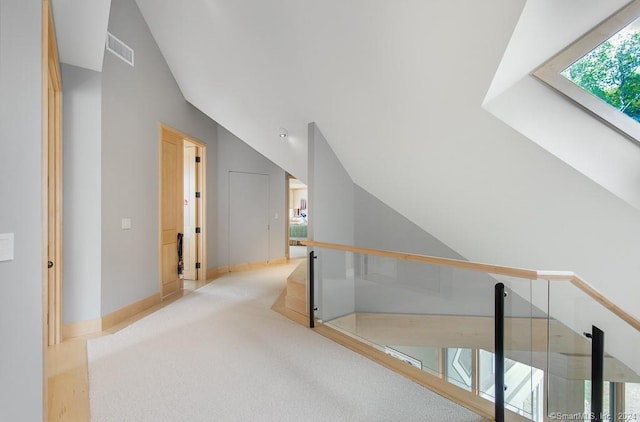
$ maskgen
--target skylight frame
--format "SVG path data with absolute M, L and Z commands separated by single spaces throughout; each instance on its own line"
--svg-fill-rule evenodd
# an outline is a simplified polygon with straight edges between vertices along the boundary
M 640 0 L 635 0 L 608 18 L 534 71 L 532 75 L 552 87 L 601 120 L 639 144 L 640 144 L 640 123 L 625 114 L 601 99 L 593 95 L 563 76 L 561 72 L 634 21 L 640 18 Z

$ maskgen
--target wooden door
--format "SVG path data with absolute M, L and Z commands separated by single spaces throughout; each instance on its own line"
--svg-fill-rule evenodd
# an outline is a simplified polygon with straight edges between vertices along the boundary
M 197 256 L 196 228 L 199 227 L 197 219 L 198 198 L 196 196 L 197 189 L 196 180 L 196 166 L 197 146 L 190 142 L 186 142 L 184 149 L 184 233 L 183 250 L 184 272 L 184 279 L 191 280 L 195 280 L 199 278 L 196 270 Z
M 62 103 L 61 94 L 62 89 L 58 56 L 52 12 L 48 1 L 43 1 L 43 141 L 43 173 L 45 218 L 44 225 L 44 263 L 46 271 L 43 289 L 45 290 L 44 317 L 45 344 L 53 345 L 61 342 L 62 284 L 62 149 L 61 116 Z
M 184 206 L 183 185 L 183 136 L 167 127 L 161 126 L 160 166 L 160 260 L 161 296 L 165 297 L 175 293 L 182 288 L 182 281 L 179 276 L 178 269 L 178 233 L 183 233 L 183 210 Z

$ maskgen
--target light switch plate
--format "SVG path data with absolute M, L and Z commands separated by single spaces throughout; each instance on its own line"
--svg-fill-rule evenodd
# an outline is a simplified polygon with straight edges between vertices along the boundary
M 4 233 L 0 235 L 0 261 L 9 261 L 14 259 L 14 233 Z
M 129 230 L 132 228 L 131 223 L 131 219 L 129 218 L 122 218 L 121 222 L 121 226 L 122 230 Z

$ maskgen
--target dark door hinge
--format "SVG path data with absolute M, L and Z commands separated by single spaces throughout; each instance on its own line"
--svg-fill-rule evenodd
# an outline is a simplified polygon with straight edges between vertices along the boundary
M 195 267 L 196 269 L 200 269 L 201 268 L 201 264 L 200 262 L 196 262 Z
M 195 158 L 195 162 L 198 163 L 202 162 L 201 161 L 201 157 L 200 156 L 196 156 Z
M 196 192 L 195 195 L 196 198 L 200 198 L 201 197 L 201 193 L 200 192 Z
M 200 227 L 196 227 L 195 229 L 195 233 L 197 234 L 201 233 L 201 229 Z

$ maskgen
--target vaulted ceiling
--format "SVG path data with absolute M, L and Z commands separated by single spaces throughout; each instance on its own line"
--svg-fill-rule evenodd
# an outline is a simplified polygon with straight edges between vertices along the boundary
M 307 123 L 315 121 L 355 182 L 469 259 L 510 265 L 575 270 L 592 280 L 610 280 L 613 267 L 621 280 L 634 273 L 640 233 L 640 149 L 528 75 L 535 68 L 620 7 L 627 0 L 430 0 L 322 0 L 135 0 L 186 99 L 210 117 L 303 182 L 307 176 Z M 285 142 L 277 135 L 281 126 L 290 132 Z M 83 0 L 54 0 L 54 5 L 65 2 L 88 3 Z M 613 291 L 624 302 L 624 289 Z M 618 145 L 613 152 L 607 149 L 612 140 Z M 99 24 L 92 31 L 105 31 Z M 66 17 L 55 15 L 58 23 Z
M 292 0 L 256 1 L 191 0 L 178 2 L 170 0 L 136 0 L 186 99 L 257 150 L 300 179 L 306 180 L 307 123 L 315 120 L 356 182 L 391 202 L 392 186 L 400 180 L 446 177 L 449 169 L 466 164 L 458 144 L 471 137 L 477 145 L 484 141 L 478 126 L 487 119 L 481 104 L 493 114 L 635 206 L 640 206 L 640 194 L 622 178 L 601 177 L 608 171 L 591 162 L 584 166 L 584 151 L 575 151 L 556 139 L 545 140 L 553 130 L 535 132 L 530 128 L 546 126 L 530 116 L 534 111 L 520 112 L 537 100 L 514 105 L 515 87 L 527 80 L 531 71 L 622 5 L 625 1 L 539 0 L 441 1 L 331 0 L 320 2 Z M 104 40 L 111 0 L 53 0 L 62 62 L 100 71 L 102 64 Z M 627 145 L 616 155 L 626 157 L 635 153 Z M 289 137 L 284 141 L 277 135 L 280 127 L 288 129 Z M 384 177 L 375 168 L 385 168 Z

